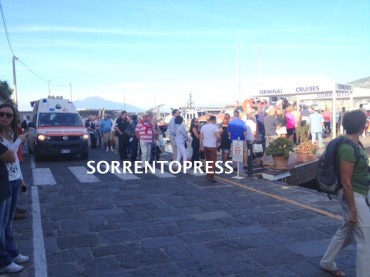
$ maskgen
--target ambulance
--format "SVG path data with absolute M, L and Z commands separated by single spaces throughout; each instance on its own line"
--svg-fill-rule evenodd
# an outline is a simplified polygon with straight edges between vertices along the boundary
M 33 109 L 32 117 L 28 126 L 29 135 L 27 136 L 29 152 L 34 154 L 35 160 L 39 160 L 43 157 L 73 155 L 80 155 L 83 160 L 88 159 L 89 139 L 89 135 L 81 117 L 72 102 L 61 97 L 50 97 L 30 102 Z

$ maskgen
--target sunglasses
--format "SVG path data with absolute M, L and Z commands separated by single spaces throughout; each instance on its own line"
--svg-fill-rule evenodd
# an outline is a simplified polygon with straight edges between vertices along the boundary
M 9 119 L 13 117 L 14 115 L 11 113 L 0 112 L 0 117 L 3 117 L 1 118 L 5 117 Z

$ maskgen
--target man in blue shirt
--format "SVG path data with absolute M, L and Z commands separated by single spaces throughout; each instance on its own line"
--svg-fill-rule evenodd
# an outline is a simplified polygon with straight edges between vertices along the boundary
M 247 133 L 247 129 L 246 124 L 243 120 L 240 119 L 240 114 L 238 110 L 235 110 L 233 119 L 229 122 L 228 129 L 229 136 L 231 140 L 231 141 L 238 140 L 244 141 L 243 142 L 243 157 L 244 163 L 246 163 L 248 158 L 248 153 L 245 138 Z M 233 149 L 233 147 L 230 148 Z

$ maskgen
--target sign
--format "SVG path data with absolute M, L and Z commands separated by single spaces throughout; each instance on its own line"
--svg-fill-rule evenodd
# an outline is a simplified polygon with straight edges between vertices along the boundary
M 240 162 L 243 163 L 243 141 L 237 140 L 233 140 L 232 145 L 232 160 L 236 162 Z
M 255 97 L 267 97 L 292 95 L 296 96 L 303 95 L 315 95 L 330 92 L 336 90 L 337 94 L 349 93 L 352 92 L 352 85 L 350 84 L 335 83 L 327 81 L 305 81 L 301 83 L 282 83 L 268 84 L 264 84 L 258 88 L 256 92 Z M 345 97 L 344 95 L 340 97 Z
M 336 83 L 335 86 L 337 91 L 352 91 L 352 85 L 350 84 L 344 84 Z

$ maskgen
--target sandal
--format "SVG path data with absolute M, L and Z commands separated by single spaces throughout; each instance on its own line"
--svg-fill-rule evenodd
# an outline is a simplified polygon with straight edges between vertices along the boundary
M 320 266 L 320 269 L 329 273 L 335 276 L 340 277 L 344 277 L 346 276 L 344 272 L 338 269 L 331 269 L 325 268 Z

